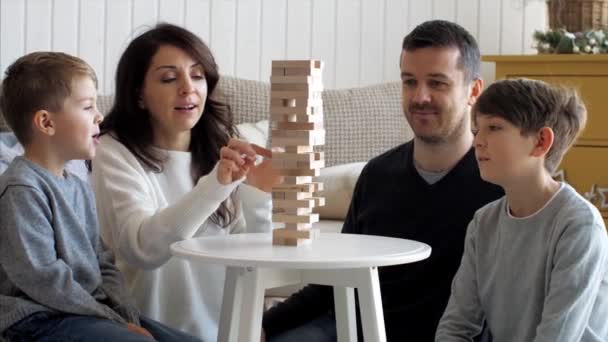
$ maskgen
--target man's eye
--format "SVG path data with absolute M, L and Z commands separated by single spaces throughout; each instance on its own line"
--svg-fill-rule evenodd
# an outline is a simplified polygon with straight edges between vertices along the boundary
M 434 88 L 440 87 L 446 85 L 445 83 L 440 81 L 434 80 L 430 80 L 429 83 L 430 86 Z
M 162 81 L 160 82 L 164 83 L 168 83 L 172 82 L 177 78 L 164 78 L 160 80 Z
M 416 81 L 412 79 L 406 79 L 408 80 L 403 80 L 403 85 L 406 86 L 414 86 L 416 83 Z

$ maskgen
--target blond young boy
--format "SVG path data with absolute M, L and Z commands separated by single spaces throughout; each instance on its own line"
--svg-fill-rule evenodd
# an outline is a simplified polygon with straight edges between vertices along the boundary
M 574 91 L 533 80 L 518 79 L 495 82 L 480 96 L 473 108 L 476 135 L 474 143 L 481 176 L 484 180 L 502 186 L 506 196 L 478 210 L 468 228 L 461 265 L 453 281 L 450 300 L 437 330 L 436 341 L 470 341 L 479 334 L 484 320 L 494 341 L 565 341 L 608 341 L 608 239 L 602 218 L 597 209 L 582 197 L 568 184 L 554 180 L 551 175 L 586 123 L 586 108 Z
M 20 58 L 7 69 L 2 85 L 1 104 L 5 119 L 24 148 L 24 155 L 16 158 L 0 177 L 0 340 L 21 341 L 45 340 L 80 341 L 199 341 L 194 338 L 173 330 L 140 315 L 122 284 L 122 277 L 113 263 L 113 255 L 102 243 L 99 236 L 94 196 L 86 183 L 65 170 L 66 162 L 75 159 L 90 159 L 94 157 L 101 116 L 96 106 L 96 76 L 91 67 L 80 59 L 63 53 L 35 52 Z

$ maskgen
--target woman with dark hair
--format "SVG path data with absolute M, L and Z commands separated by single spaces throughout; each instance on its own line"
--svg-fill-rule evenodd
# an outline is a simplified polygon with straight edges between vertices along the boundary
M 118 265 L 125 275 L 127 284 L 144 314 L 174 327 L 196 335 L 207 341 L 216 341 L 226 268 L 220 266 L 192 264 L 171 256 L 169 247 L 172 242 L 196 236 L 230 234 L 245 232 L 271 231 L 271 203 L 269 190 L 280 179 L 270 166 L 270 158 L 255 164 L 256 155 L 270 156 L 270 151 L 233 138 L 236 133 L 229 107 L 214 97 L 219 78 L 218 69 L 210 50 L 196 35 L 182 28 L 168 24 L 161 24 L 134 39 L 128 46 L 120 59 L 116 74 L 115 104 L 101 125 L 101 137 L 92 175 L 103 239 L 116 252 Z

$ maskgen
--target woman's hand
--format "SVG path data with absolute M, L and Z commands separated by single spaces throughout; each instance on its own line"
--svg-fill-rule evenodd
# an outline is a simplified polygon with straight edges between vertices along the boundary
M 283 182 L 283 176 L 280 175 L 277 170 L 272 167 L 272 152 L 255 144 L 251 144 L 258 154 L 264 157 L 264 160 L 259 164 L 251 167 L 247 175 L 246 183 L 266 192 L 271 192 L 273 185 L 279 184 Z
M 246 176 L 246 183 L 263 191 L 268 192 L 272 192 L 272 186 L 280 183 L 283 179 L 276 170 L 272 168 L 272 152 L 260 146 L 236 139 L 231 139 L 228 144 L 220 150 L 220 160 L 218 163 L 218 182 L 224 185 L 229 184 Z M 261 155 L 264 159 L 260 164 L 255 165 L 256 155 Z
M 220 184 L 225 185 L 229 184 L 244 177 L 254 165 L 255 159 L 257 153 L 251 144 L 244 141 L 232 138 L 228 143 L 228 145 L 221 148 L 220 153 L 220 159 L 218 163 L 217 177 Z

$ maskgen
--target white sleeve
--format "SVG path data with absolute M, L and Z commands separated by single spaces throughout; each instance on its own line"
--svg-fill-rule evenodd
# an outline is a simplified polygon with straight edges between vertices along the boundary
M 244 183 L 242 183 L 237 190 L 237 195 L 241 203 L 240 208 L 241 208 L 244 221 L 242 220 L 237 224 L 234 225 L 230 233 L 237 233 L 246 232 L 250 233 L 261 232 L 270 232 L 272 229 L 272 205 L 271 194 Z
M 107 138 L 99 147 L 93 163 L 93 183 L 95 187 L 99 214 L 115 216 L 115 226 L 102 228 L 106 231 L 110 229 L 114 246 L 125 260 L 134 266 L 149 269 L 157 267 L 165 263 L 171 256 L 169 247 L 174 242 L 192 237 L 203 223 L 214 213 L 219 206 L 243 180 L 227 185 L 222 185 L 217 181 L 216 166 L 211 173 L 200 178 L 192 190 L 165 208 L 159 209 L 152 195 L 152 186 L 139 162 L 124 146 L 111 138 Z

